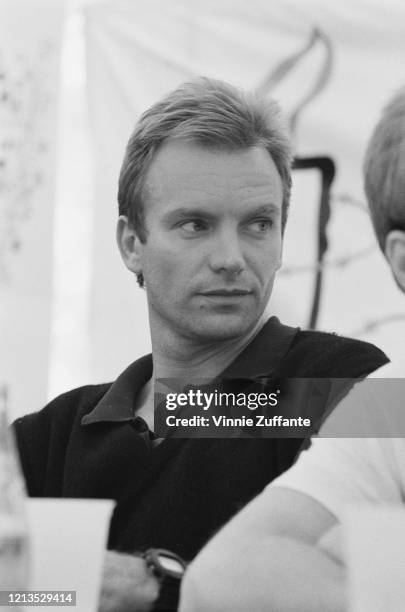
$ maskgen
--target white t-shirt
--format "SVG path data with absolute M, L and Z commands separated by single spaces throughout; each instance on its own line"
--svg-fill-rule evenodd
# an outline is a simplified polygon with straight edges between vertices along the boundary
M 325 507 L 340 520 L 347 504 L 355 502 L 388 503 L 404 503 L 405 499 L 405 379 L 385 380 L 390 377 L 389 368 L 383 367 L 381 373 L 384 378 L 367 379 L 357 384 L 338 406 L 323 425 L 317 437 L 313 438 L 311 447 L 302 453 L 296 463 L 285 473 L 273 481 L 269 487 L 280 486 L 291 488 L 311 496 Z

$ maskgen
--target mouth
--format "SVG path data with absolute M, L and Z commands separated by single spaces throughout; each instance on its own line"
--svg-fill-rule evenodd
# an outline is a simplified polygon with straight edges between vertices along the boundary
M 203 292 L 202 295 L 210 297 L 241 297 L 251 295 L 253 292 L 245 289 L 240 289 L 236 288 L 234 289 L 217 289 L 209 291 Z

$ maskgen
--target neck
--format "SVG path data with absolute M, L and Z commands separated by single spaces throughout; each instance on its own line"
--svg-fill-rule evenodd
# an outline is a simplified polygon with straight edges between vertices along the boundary
M 218 375 L 233 362 L 236 358 L 246 347 L 261 329 L 266 321 L 266 315 L 262 316 L 251 330 L 241 338 L 218 342 L 198 342 L 194 339 L 179 336 L 175 333 L 155 334 L 152 325 L 151 329 L 153 362 L 153 379 L 168 378 L 187 379 L 191 384 L 193 380 L 211 379 Z

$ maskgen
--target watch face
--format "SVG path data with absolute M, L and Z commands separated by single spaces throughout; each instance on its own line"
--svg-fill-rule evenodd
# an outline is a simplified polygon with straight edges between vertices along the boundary
M 154 549 L 152 548 L 145 551 L 142 556 L 143 556 L 148 566 L 157 578 L 162 579 L 171 578 L 180 581 L 183 576 L 187 566 L 187 563 L 176 554 L 165 549 Z
M 182 577 L 184 573 L 185 569 L 183 564 L 177 559 L 172 557 L 167 556 L 163 553 L 161 551 L 158 555 L 158 559 L 160 564 L 164 570 L 172 574 Z

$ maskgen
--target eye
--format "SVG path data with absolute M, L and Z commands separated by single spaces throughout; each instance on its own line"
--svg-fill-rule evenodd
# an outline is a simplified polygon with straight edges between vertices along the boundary
M 203 221 L 198 219 L 194 219 L 192 220 L 186 221 L 180 224 L 181 229 L 190 234 L 195 234 L 207 230 L 208 227 L 206 222 Z
M 257 219 L 249 223 L 249 229 L 258 234 L 264 234 L 268 232 L 271 228 L 273 225 L 273 221 L 270 219 Z

